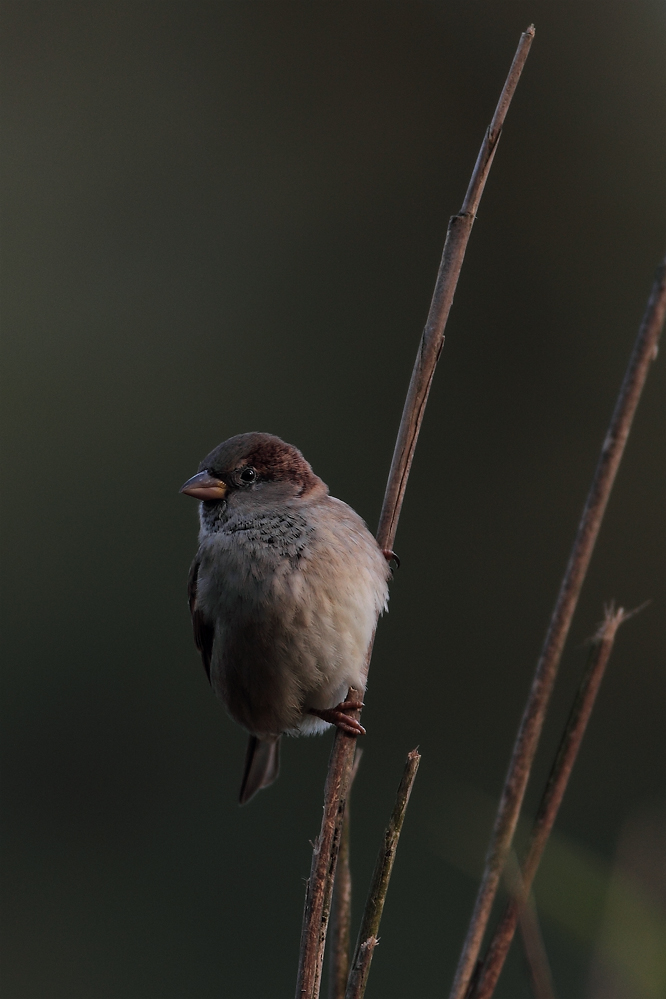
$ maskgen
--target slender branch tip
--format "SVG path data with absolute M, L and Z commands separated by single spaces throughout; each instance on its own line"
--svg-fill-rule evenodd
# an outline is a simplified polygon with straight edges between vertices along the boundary
M 604 607 L 604 619 L 600 624 L 596 633 L 589 641 L 593 642 L 602 640 L 607 637 L 608 630 L 615 632 L 620 625 L 643 611 L 652 603 L 652 599 L 650 598 L 632 610 L 626 611 L 621 607 L 616 610 L 614 600 Z

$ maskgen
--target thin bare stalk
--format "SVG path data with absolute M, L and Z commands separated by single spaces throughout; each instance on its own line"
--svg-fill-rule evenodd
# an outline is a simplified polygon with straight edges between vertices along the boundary
M 507 854 L 510 848 L 564 645 L 608 501 L 651 362 L 656 358 L 658 342 L 666 309 L 666 260 L 658 270 L 644 317 L 625 374 L 582 515 L 570 557 L 547 632 L 515 743 L 498 810 L 475 905 L 450 994 L 450 999 L 462 999 L 467 995 Z
M 530 974 L 535 999 L 556 999 L 551 975 L 550 966 L 544 944 L 534 898 L 531 892 L 525 895 L 521 872 L 515 852 L 510 850 L 504 873 L 510 895 L 521 899 L 519 921 L 524 951 Z
M 299 961 L 296 999 L 316 999 L 319 995 L 325 944 L 337 858 L 339 850 L 346 802 L 357 739 L 338 729 L 333 744 L 325 786 L 323 818 L 320 833 L 314 843 L 310 878 L 307 882 Z M 361 693 L 350 687 L 351 697 Z M 360 711 L 350 712 L 356 717 L 360 716 Z
M 383 910 L 404 818 L 421 757 L 415 748 L 408 755 L 392 814 L 384 835 L 384 840 L 379 852 L 358 937 L 346 992 L 345 999 L 362 999 L 365 989 Z
M 416 444 L 435 368 L 444 343 L 444 332 L 470 233 L 509 106 L 517 85 L 534 36 L 534 29 L 532 25 L 522 36 L 493 118 L 482 145 L 461 211 L 450 220 L 428 318 L 421 338 L 402 416 L 383 504 L 377 536 L 380 547 L 386 551 L 392 548 Z M 334 741 L 325 789 L 325 802 L 321 830 L 314 847 L 311 872 L 306 891 L 296 991 L 296 999 L 318 999 L 330 903 L 331 889 L 335 874 L 342 822 L 354 747 L 354 738 L 338 729 Z M 368 663 L 372 652 L 372 642 L 368 654 Z
M 348 997 L 351 994 L 354 998 L 363 996 L 371 962 L 375 948 L 379 942 L 378 938 L 374 936 L 370 936 L 359 945 L 352 969 L 350 980 L 349 988 L 354 989 L 351 993 L 347 993 Z
M 535 34 L 534 26 L 530 26 L 522 35 L 493 117 L 482 144 L 461 210 L 450 219 L 438 274 L 427 320 L 422 336 L 405 402 L 378 527 L 377 540 L 383 549 L 388 550 L 392 548 L 413 457 L 436 365 L 444 344 L 444 332 L 472 228 L 508 110 L 517 86 Z
M 617 629 L 630 616 L 621 608 L 616 612 L 612 606 L 606 610 L 604 620 L 593 640 L 586 670 L 579 686 L 534 823 L 520 880 L 520 889 L 514 892 L 495 931 L 477 980 L 474 999 L 489 999 L 494 990 L 527 899 L 540 861 L 550 834 L 581 744 L 613 646 Z
M 329 934 L 329 999 L 344 999 L 350 963 L 352 883 L 350 865 L 350 801 L 352 788 L 358 769 L 363 750 L 357 747 L 351 774 L 345 809 L 336 876 L 334 884 L 332 903 L 331 924 Z

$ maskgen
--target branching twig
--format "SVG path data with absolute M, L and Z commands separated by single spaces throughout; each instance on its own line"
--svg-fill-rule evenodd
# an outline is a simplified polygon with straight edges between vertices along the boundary
M 403 412 L 376 537 L 383 550 L 392 549 L 409 472 L 435 368 L 444 343 L 444 331 L 469 237 L 508 109 L 517 85 L 534 36 L 532 25 L 522 36 L 493 118 L 482 145 L 461 211 L 450 220 L 429 314 L 420 342 Z M 315 843 L 310 877 L 306 892 L 296 992 L 296 999 L 318 999 L 331 894 L 355 740 L 338 729 L 335 738 L 326 782 L 324 812 L 320 834 Z
M 537 667 L 514 747 L 498 810 L 479 891 L 449 998 L 462 999 L 467 994 L 502 871 L 512 840 L 563 648 L 584 579 L 650 364 L 656 357 L 658 341 L 666 309 L 666 260 L 657 272 L 645 315 L 634 346 L 602 449 Z
M 416 749 L 408 754 L 403 775 L 399 786 L 393 811 L 378 856 L 359 933 L 346 991 L 345 999 L 362 999 L 364 992 L 382 915 L 399 839 L 407 806 L 420 761 L 420 755 Z
M 493 992 L 527 898 L 566 788 L 612 650 L 617 629 L 630 615 L 621 608 L 616 612 L 612 606 L 606 610 L 605 619 L 593 640 L 587 667 L 576 695 L 537 814 L 531 834 L 526 858 L 520 878 L 520 889 L 508 903 L 491 941 L 473 993 L 474 999 L 489 999 Z
M 336 876 L 333 891 L 329 951 L 329 999 L 344 999 L 350 963 L 351 927 L 351 908 L 352 886 L 350 866 L 350 796 L 363 751 L 358 747 L 354 759 L 346 801 Z

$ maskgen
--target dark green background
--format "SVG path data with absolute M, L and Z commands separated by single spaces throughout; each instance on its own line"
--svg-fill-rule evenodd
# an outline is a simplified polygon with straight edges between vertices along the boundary
M 4 999 L 271 999 L 292 994 L 310 846 L 318 827 L 330 737 L 286 743 L 281 781 L 242 811 L 235 805 L 245 740 L 211 695 L 191 639 L 184 584 L 196 541 L 196 505 L 177 491 L 212 446 L 236 432 L 265 429 L 299 446 L 325 481 L 375 527 L 414 351 L 427 311 L 448 217 L 457 210 L 521 31 L 534 20 L 536 39 L 500 145 L 470 244 L 414 465 L 396 544 L 403 564 L 392 586 L 391 611 L 379 628 L 364 721 L 369 731 L 354 800 L 353 862 L 357 914 L 406 752 L 419 743 L 423 759 L 397 862 L 367 996 L 385 999 L 446 996 L 472 905 L 492 803 L 499 792 L 525 695 L 616 393 L 664 244 L 666 137 L 665 8 L 656 0 L 574 2 L 81 2 L 3 2 L 4 306 L 4 822 L 5 918 Z M 526 812 L 532 812 L 604 600 L 653 605 L 622 630 L 558 824 L 559 836 L 599 874 L 596 895 L 583 879 L 561 903 L 590 909 L 583 934 L 550 916 L 543 880 L 543 928 L 560 999 L 597 995 L 589 976 L 604 918 L 604 892 L 619 836 L 663 788 L 664 683 L 661 654 L 664 361 L 651 372 L 572 631 Z M 531 995 L 518 948 L 496 993 L 504 999 Z

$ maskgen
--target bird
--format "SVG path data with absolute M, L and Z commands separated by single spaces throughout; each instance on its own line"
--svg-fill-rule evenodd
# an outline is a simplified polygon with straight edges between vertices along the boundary
M 335 726 L 355 737 L 366 732 L 352 713 L 361 707 L 367 676 L 367 658 L 379 616 L 387 607 L 392 552 L 383 551 L 359 515 L 348 504 L 331 496 L 327 487 L 298 449 L 272 434 L 252 432 L 235 435 L 214 448 L 199 464 L 198 472 L 184 483 L 180 491 L 199 500 L 199 546 L 189 572 L 188 595 L 194 638 L 211 685 L 231 717 L 250 733 L 239 797 L 242 805 L 278 777 L 280 740 L 283 735 L 315 735 Z

